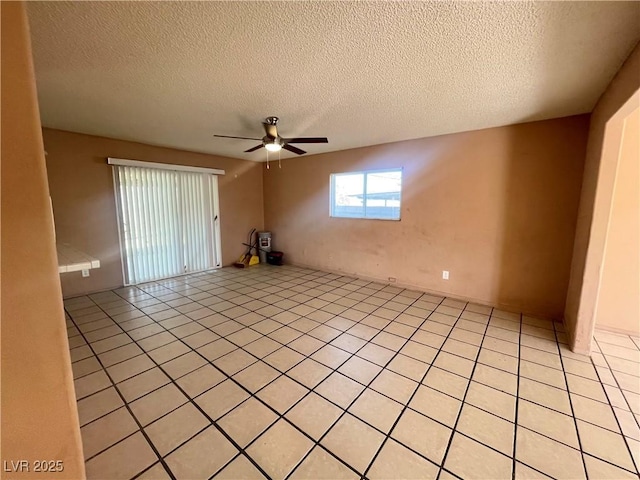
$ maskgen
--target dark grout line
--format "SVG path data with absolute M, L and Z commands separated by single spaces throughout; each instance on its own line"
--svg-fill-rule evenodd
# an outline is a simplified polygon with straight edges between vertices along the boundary
M 517 454 L 517 444 L 518 422 L 520 395 L 520 376 L 521 356 L 521 352 L 522 344 L 521 346 L 522 330 L 522 314 L 521 316 L 521 320 L 518 343 L 518 357 L 517 376 L 516 395 L 514 419 L 514 433 L 512 451 L 512 480 L 516 480 Z
M 581 438 L 573 405 L 573 401 L 570 390 L 566 371 L 564 369 L 564 363 L 560 348 L 558 344 L 558 349 L 560 356 L 560 361 L 563 368 L 563 374 L 569 400 L 569 404 L 571 411 L 571 416 L 573 420 L 579 447 L 580 457 L 582 461 L 583 469 L 585 477 L 588 476 L 588 473 L 584 456 L 584 452 Z

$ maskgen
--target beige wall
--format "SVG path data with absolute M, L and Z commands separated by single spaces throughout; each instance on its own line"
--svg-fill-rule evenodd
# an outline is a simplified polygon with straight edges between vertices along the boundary
M 2 157 L 1 174 L 2 199 L 1 204 L 1 309 L 2 325 L 1 348 L 1 431 L 2 461 L 61 460 L 64 464 L 64 472 L 55 474 L 2 472 L 2 478 L 29 478 L 78 479 L 84 477 L 84 467 L 68 344 L 56 259 L 53 226 L 49 201 L 46 172 L 26 15 L 22 3 L 0 1 L 1 31 L 1 153 Z
M 616 171 L 609 222 L 605 247 L 596 312 L 596 327 L 631 333 L 636 335 L 640 334 L 640 144 L 640 108 L 636 108 L 624 121 L 619 159 Z
M 101 268 L 90 271 L 90 277 L 83 278 L 80 272 L 61 274 L 64 297 L 117 287 L 123 284 L 116 214 L 112 168 L 106 164 L 107 157 L 225 169 L 226 175 L 219 177 L 219 192 L 223 264 L 228 265 L 236 261 L 243 251 L 248 231 L 253 227 L 261 229 L 263 225 L 262 164 L 246 161 L 152 146 L 137 143 L 44 128 L 43 133 L 58 242 L 67 243 L 101 260 Z
M 565 325 L 570 338 L 572 350 L 586 354 L 590 351 L 601 265 L 604 248 L 618 153 L 615 148 L 605 148 L 605 129 L 609 132 L 609 140 L 619 144 L 620 138 L 613 130 L 621 131 L 621 123 L 611 124 L 612 119 L 640 87 L 640 46 L 638 44 L 602 95 L 592 113 L 591 118 L 584 173 L 576 231 L 568 292 L 565 313 Z
M 282 161 L 282 169 L 264 170 L 265 227 L 273 232 L 273 248 L 284 251 L 288 262 L 379 279 L 386 282 L 390 276 L 403 284 L 558 319 L 562 317 L 568 280 L 589 118 L 584 115 L 355 149 Z M 391 167 L 404 167 L 401 222 L 329 218 L 329 175 L 333 173 Z M 442 270 L 450 270 L 450 281 L 442 280 Z

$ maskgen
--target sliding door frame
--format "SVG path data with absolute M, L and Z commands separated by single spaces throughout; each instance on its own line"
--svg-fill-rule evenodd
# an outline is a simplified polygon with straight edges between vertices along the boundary
M 215 266 L 203 269 L 137 283 L 140 284 L 197 273 L 215 268 L 222 268 L 222 256 L 219 197 L 219 187 L 218 176 L 225 175 L 225 170 L 208 168 L 140 161 L 107 157 L 107 164 L 115 166 L 124 166 L 187 172 L 208 174 L 209 208 L 212 214 L 210 223 L 204 228 L 211 229 L 213 244 L 209 246 L 213 254 Z M 114 192 L 116 207 L 117 224 L 123 283 L 126 287 L 134 283 L 127 283 L 128 277 L 126 264 L 127 260 L 125 253 L 126 248 L 123 244 L 123 233 L 121 227 L 123 217 L 120 184 L 118 176 L 118 169 L 113 168 L 112 173 L 114 185 Z

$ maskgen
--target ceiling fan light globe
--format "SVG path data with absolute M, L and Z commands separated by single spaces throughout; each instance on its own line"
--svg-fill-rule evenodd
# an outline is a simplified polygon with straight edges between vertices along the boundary
M 275 143 L 267 143 L 265 144 L 265 148 L 270 152 L 277 152 L 281 150 L 282 149 L 282 145 L 274 142 Z

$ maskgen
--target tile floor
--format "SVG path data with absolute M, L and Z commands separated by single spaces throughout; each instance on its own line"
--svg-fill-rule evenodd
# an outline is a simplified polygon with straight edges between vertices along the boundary
M 355 478 L 563 478 L 637 478 L 640 461 L 640 339 L 598 332 L 592 359 L 570 353 L 561 324 L 424 293 L 308 269 L 260 266 L 244 270 L 224 269 L 66 300 L 68 330 L 88 478 L 135 478 L 146 479 Z

